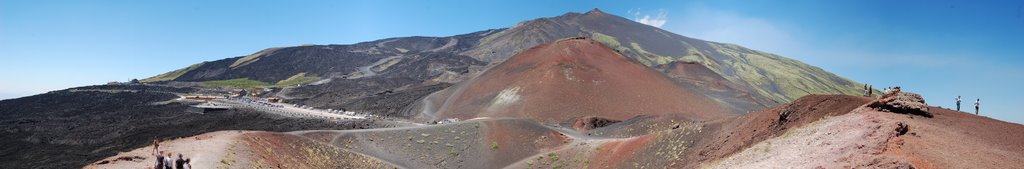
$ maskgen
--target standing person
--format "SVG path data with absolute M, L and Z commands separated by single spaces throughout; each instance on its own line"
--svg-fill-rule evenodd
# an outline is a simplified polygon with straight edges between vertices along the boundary
M 980 98 L 978 98 L 975 103 L 976 113 L 976 115 L 980 115 L 979 114 Z
M 874 96 L 873 95 L 872 85 L 871 87 L 870 84 L 867 90 L 868 90 L 868 96 L 870 97 Z
M 863 95 L 867 95 L 868 91 L 868 85 L 866 84 L 865 83 L 863 88 L 862 92 L 863 90 Z
M 186 159 L 184 164 L 183 169 L 190 169 L 192 168 L 190 164 L 190 159 Z
M 154 139 L 153 142 L 153 146 L 154 146 L 153 150 L 153 154 L 156 158 L 156 162 L 153 168 L 156 169 L 162 169 L 164 165 L 164 160 L 163 151 L 160 151 L 159 148 L 159 141 L 158 139 Z
M 958 95 L 956 98 L 956 109 L 959 113 L 960 109 L 961 101 L 961 96 Z
M 172 153 L 167 153 L 167 156 L 165 156 L 164 161 L 164 169 L 173 169 L 173 164 L 172 157 L 173 157 Z
M 179 153 L 178 155 L 178 159 L 175 162 L 175 168 L 177 169 L 181 169 L 185 168 L 182 166 L 185 164 L 185 160 L 183 159 L 183 155 Z

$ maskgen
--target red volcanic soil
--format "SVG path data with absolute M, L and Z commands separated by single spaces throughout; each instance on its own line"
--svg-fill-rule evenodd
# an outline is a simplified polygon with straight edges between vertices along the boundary
M 901 121 L 908 126 L 907 134 L 891 141 L 885 153 L 907 157 L 915 167 L 922 168 L 1011 168 L 1020 167 L 1020 162 L 1024 161 L 1024 125 L 1005 122 L 982 116 L 935 107 L 930 107 L 929 112 L 935 117 L 929 118 L 917 116 L 894 114 L 887 114 L 888 117 L 895 121 Z
M 284 133 L 260 132 L 243 134 L 240 140 L 243 147 L 249 151 L 249 157 L 237 157 L 226 159 L 229 163 L 235 159 L 253 168 L 387 168 L 391 165 L 376 159 L 359 154 L 353 153 L 343 149 L 295 135 Z
M 638 163 L 642 166 L 662 166 L 670 168 L 698 168 L 700 164 L 711 162 L 727 157 L 732 154 L 746 149 L 759 142 L 779 136 L 791 129 L 798 128 L 822 119 L 828 117 L 845 115 L 872 100 L 866 97 L 839 95 L 810 95 L 801 98 L 791 103 L 777 106 L 761 111 L 739 116 L 698 123 L 689 123 L 683 120 L 664 117 L 632 119 L 605 127 L 595 129 L 602 132 L 615 132 L 626 129 L 631 130 L 654 130 L 645 135 L 605 143 L 601 145 L 600 155 L 593 156 L 593 161 L 602 161 L 594 166 L 635 167 L 633 163 Z M 626 147 L 631 151 L 610 151 Z M 660 123 L 671 122 L 666 124 Z
M 512 57 L 475 78 L 448 89 L 451 95 L 435 107 L 439 107 L 430 120 L 449 118 L 467 119 L 477 117 L 521 117 L 535 119 L 544 122 L 561 121 L 576 117 L 594 116 L 617 120 L 623 120 L 642 114 L 654 115 L 671 114 L 681 114 L 694 120 L 708 120 L 730 116 L 724 106 L 701 95 L 679 86 L 664 75 L 658 72 L 621 55 L 613 50 L 594 40 L 575 38 L 560 40 L 531 48 Z
M 855 149 L 841 150 L 843 154 L 829 155 L 818 155 L 826 158 L 805 159 L 797 162 L 790 161 L 776 164 L 814 164 L 816 160 L 839 160 L 832 163 L 865 167 L 883 167 L 912 166 L 916 168 L 1005 168 L 1019 165 L 1018 162 L 1024 160 L 1024 126 L 983 117 L 936 107 L 930 107 L 931 118 L 923 116 L 882 112 L 862 107 L 872 99 L 865 97 L 838 95 L 809 95 L 790 103 L 739 117 L 710 122 L 705 125 L 704 133 L 697 136 L 705 138 L 697 141 L 692 149 L 681 153 L 684 157 L 673 168 L 696 168 L 700 164 L 723 159 L 741 151 L 762 151 L 760 150 L 746 150 L 754 145 L 783 135 L 795 129 L 816 126 L 790 137 L 803 138 L 805 142 L 791 147 L 824 153 L 836 150 L 834 146 L 852 141 Z M 811 143 L 819 140 L 799 136 L 809 131 L 829 132 L 821 135 L 831 135 L 833 145 L 816 145 Z M 773 151 L 762 153 L 766 156 L 783 155 L 794 152 L 783 142 L 776 142 L 771 145 Z M 872 128 L 819 128 L 823 125 L 810 125 L 818 122 L 847 124 L 833 126 L 866 126 Z M 855 130 L 869 130 L 871 134 L 851 140 L 837 139 L 856 134 Z M 865 118 L 839 118 L 843 119 L 858 119 L 853 121 L 821 122 L 829 118 L 843 117 L 844 116 L 859 116 Z
M 708 123 L 705 127 L 709 132 L 704 139 L 697 142 L 695 152 L 685 154 L 685 161 L 703 162 L 725 157 L 759 142 L 781 134 L 792 128 L 796 128 L 829 116 L 839 116 L 847 113 L 871 101 L 868 97 L 841 95 L 809 95 L 800 98 L 790 103 L 773 107 L 766 110 L 755 112 L 741 116 Z M 696 167 L 691 165 L 685 168 Z
M 600 144 L 597 152 L 593 157 L 593 161 L 599 162 L 592 165 L 601 166 L 626 166 L 632 161 L 626 161 L 638 154 L 647 154 L 645 153 L 636 153 L 646 145 L 652 143 L 653 135 L 646 135 L 631 139 L 615 140 Z

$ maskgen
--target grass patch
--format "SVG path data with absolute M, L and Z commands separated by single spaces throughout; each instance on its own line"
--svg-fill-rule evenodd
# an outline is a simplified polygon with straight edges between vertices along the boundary
M 497 150 L 498 148 L 498 144 L 496 142 L 492 142 L 490 146 L 491 149 L 493 150 Z
M 260 87 L 271 86 L 272 84 L 265 82 L 253 80 L 251 80 L 247 78 L 236 78 L 238 79 L 221 80 L 211 81 L 207 81 L 203 82 L 204 84 L 214 86 L 221 86 L 239 88 L 251 88 Z
M 621 46 L 621 43 L 617 41 L 618 40 L 614 37 L 604 34 L 596 32 L 591 32 L 592 36 L 593 39 L 597 41 L 605 44 L 609 46 L 616 47 Z
M 319 77 L 311 76 L 305 76 L 305 72 L 291 76 L 288 79 L 282 80 L 276 83 L 276 86 L 292 86 L 302 84 L 311 83 L 321 79 Z
M 276 83 L 272 83 L 248 79 L 249 78 L 239 78 L 226 80 L 206 81 L 202 84 L 213 86 L 219 86 L 237 88 L 257 88 L 276 87 L 295 86 L 293 85 L 304 84 L 314 82 L 321 78 L 314 76 L 305 76 L 304 72 L 292 76 L 288 79 L 282 80 Z
M 816 67 L 791 59 L 772 54 L 750 50 L 736 45 L 730 44 L 708 43 L 716 52 L 728 58 L 724 67 L 731 67 L 736 73 L 732 75 L 724 75 L 727 79 L 740 81 L 754 87 L 754 91 L 768 97 L 772 100 L 780 102 L 788 102 L 808 94 L 823 94 L 827 93 L 842 94 L 859 94 L 859 84 L 838 76 Z
M 282 48 L 269 48 L 260 51 L 256 53 L 240 58 L 233 63 L 230 67 L 233 68 L 240 66 L 243 66 L 247 64 L 251 63 L 255 61 L 260 57 L 268 55 L 273 52 Z
M 193 64 L 188 67 L 161 74 L 156 76 L 140 80 L 140 82 L 150 82 L 169 81 L 177 79 L 177 78 L 186 73 L 196 69 L 205 64 L 207 62 L 203 62 L 201 63 Z
M 593 39 L 604 44 L 609 47 L 615 49 L 616 51 L 623 52 L 630 50 L 630 49 L 621 45 L 621 44 L 615 37 L 597 32 L 587 31 L 592 34 L 591 37 Z
M 391 59 L 384 63 L 376 66 L 372 68 L 373 70 L 377 72 L 381 72 L 394 65 L 398 63 L 403 59 L 400 58 L 393 58 L 395 59 Z
M 665 64 L 666 64 L 676 59 L 666 56 L 664 56 L 652 53 L 645 50 L 640 46 L 640 44 L 634 42 L 630 44 L 632 48 L 632 49 L 636 51 L 646 58 L 647 61 L 642 61 L 645 65 L 650 66 Z

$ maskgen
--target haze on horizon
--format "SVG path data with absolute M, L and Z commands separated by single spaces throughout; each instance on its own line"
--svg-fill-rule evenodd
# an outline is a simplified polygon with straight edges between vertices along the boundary
M 1023 102 L 1018 87 L 1024 80 L 1024 47 L 1024 19 L 1021 15 L 1023 2 L 985 3 L 965 1 L 888 1 L 826 2 L 807 1 L 791 4 L 737 1 L 695 2 L 649 2 L 637 3 L 524 1 L 492 2 L 316 1 L 255 3 L 247 1 L 170 1 L 148 2 L 127 1 L 79 2 L 0 1 L 0 59 L 0 99 L 17 98 L 71 87 L 148 77 L 200 62 L 250 54 L 265 48 L 309 44 L 348 44 L 393 37 L 414 36 L 446 36 L 488 29 L 508 27 L 529 19 L 557 16 L 567 12 L 584 12 L 595 8 L 682 35 L 707 40 L 735 44 L 799 60 L 844 77 L 880 88 L 897 85 L 924 95 L 930 105 L 953 107 L 953 98 L 958 95 L 964 96 L 963 109 L 969 109 L 975 98 L 982 98 L 982 115 L 1017 123 L 1024 123 L 1024 117 L 1014 106 Z

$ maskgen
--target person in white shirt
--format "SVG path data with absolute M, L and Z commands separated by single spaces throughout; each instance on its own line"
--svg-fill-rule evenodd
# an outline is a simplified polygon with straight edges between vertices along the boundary
M 961 96 L 957 96 L 956 99 L 956 110 L 959 111 L 960 111 L 961 100 Z
M 976 100 L 975 105 L 976 111 L 976 115 L 980 115 L 979 114 L 980 98 Z
M 172 153 L 167 153 L 167 154 L 164 159 L 164 168 L 167 169 L 173 169 L 173 163 L 174 165 L 172 158 Z

